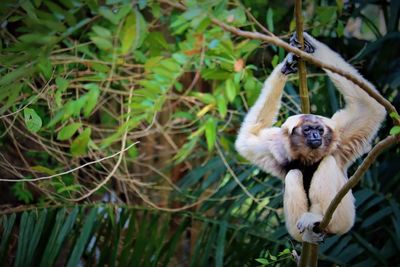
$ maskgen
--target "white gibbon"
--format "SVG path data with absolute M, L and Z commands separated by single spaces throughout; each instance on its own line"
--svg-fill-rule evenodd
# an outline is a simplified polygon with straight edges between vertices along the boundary
M 355 84 L 349 80 L 328 70 L 324 69 L 337 88 L 344 97 L 346 104 L 344 108 L 338 111 L 330 118 L 309 114 L 302 114 L 289 117 L 281 127 L 273 127 L 281 104 L 282 91 L 287 80 L 287 75 L 296 71 L 297 57 L 290 53 L 283 62 L 278 65 L 265 82 L 259 98 L 246 116 L 239 132 L 235 145 L 238 152 L 244 157 L 268 173 L 284 179 L 284 213 L 288 232 L 295 240 L 316 243 L 323 240 L 324 233 L 320 233 L 316 230 L 334 196 L 348 180 L 347 171 L 350 164 L 363 154 L 369 151 L 371 147 L 370 142 L 377 132 L 386 115 L 385 108 Z M 305 33 L 305 50 L 317 59 L 350 73 L 376 90 L 371 83 L 367 81 L 348 63 L 328 47 Z M 327 233 L 340 234 L 348 232 L 354 224 L 355 216 L 354 198 L 351 190 L 343 199 L 337 208 L 326 230 Z M 294 35 L 289 43 L 294 46 L 300 46 Z

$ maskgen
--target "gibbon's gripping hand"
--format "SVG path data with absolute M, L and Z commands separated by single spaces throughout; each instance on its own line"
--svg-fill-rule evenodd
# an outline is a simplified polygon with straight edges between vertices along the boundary
M 285 63 L 281 70 L 282 73 L 286 75 L 297 72 L 297 66 L 299 57 L 293 53 L 289 53 L 285 61 Z M 315 48 L 312 44 L 311 39 L 306 32 L 305 34 L 304 32 L 304 51 L 308 53 L 314 53 L 315 49 Z M 297 34 L 295 33 L 294 32 L 289 41 L 290 45 L 296 47 L 300 49 L 302 47 L 301 46 L 297 38 Z
M 308 34 L 304 32 L 303 34 L 304 44 L 304 51 L 307 53 L 314 53 L 315 49 L 314 45 L 312 44 Z M 292 35 L 289 42 L 291 46 L 297 47 L 297 48 L 301 49 L 301 45 L 297 38 L 297 36 L 296 32 L 292 34 Z
M 282 73 L 286 75 L 297 72 L 298 69 L 297 68 L 298 58 L 299 57 L 292 53 L 289 53 L 286 57 L 285 62 L 281 70 L 281 74 Z

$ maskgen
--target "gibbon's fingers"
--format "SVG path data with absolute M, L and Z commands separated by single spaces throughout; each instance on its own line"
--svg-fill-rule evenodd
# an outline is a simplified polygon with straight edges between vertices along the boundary
M 311 230 L 307 230 L 309 229 L 305 230 L 302 236 L 302 241 L 309 243 L 316 244 L 320 243 L 324 241 L 325 235 L 324 233 L 316 233 Z
M 298 62 L 298 57 L 292 53 L 289 53 L 286 58 L 285 61 L 285 63 L 281 70 L 282 73 L 286 75 L 293 73 L 296 73 L 298 70 L 297 66 Z
M 304 32 L 304 51 L 308 53 L 314 53 L 315 49 L 315 48 L 310 39 L 308 34 Z M 294 33 L 293 33 L 290 39 L 290 45 L 298 48 L 301 49 L 301 45 L 297 38 L 297 36 L 296 32 Z

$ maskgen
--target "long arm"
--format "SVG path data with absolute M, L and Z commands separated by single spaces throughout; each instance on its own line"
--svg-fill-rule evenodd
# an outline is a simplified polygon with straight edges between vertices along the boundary
M 335 113 L 332 119 L 335 123 L 341 139 L 340 145 L 335 154 L 335 157 L 338 161 L 345 169 L 357 158 L 368 151 L 370 148 L 370 143 L 372 139 L 376 134 L 382 122 L 385 118 L 386 114 L 384 107 L 371 97 L 358 86 L 349 80 L 337 74 L 325 69 L 326 72 L 337 88 L 344 97 L 346 104 L 345 108 Z M 333 51 L 327 46 L 306 34 L 305 37 L 315 49 L 313 56 L 322 61 L 339 68 L 355 76 L 360 80 L 366 83 L 376 91 L 375 87 L 361 76 L 355 68 L 349 64 L 339 55 Z
M 276 119 L 280 106 L 283 88 L 288 77 L 281 71 L 285 63 L 279 63 L 265 82 L 259 98 L 246 116 L 239 132 L 235 145 L 238 152 L 244 157 L 264 170 L 281 178 L 284 174 L 280 165 L 288 158 L 283 151 L 283 138 L 280 128 L 272 126 Z

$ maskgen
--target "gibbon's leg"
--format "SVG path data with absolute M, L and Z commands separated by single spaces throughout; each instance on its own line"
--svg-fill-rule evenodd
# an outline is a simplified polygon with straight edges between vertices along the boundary
M 310 213 L 320 215 L 320 219 L 315 221 L 314 224 L 318 224 L 322 219 L 322 217 L 325 213 L 331 202 L 337 193 L 347 181 L 343 173 L 337 164 L 335 158 L 332 156 L 328 156 L 321 162 L 318 170 L 314 174 L 309 191 L 309 196 L 311 204 Z M 346 194 L 333 214 L 332 218 L 327 228 L 327 232 L 335 234 L 342 234 L 350 230 L 354 223 L 355 214 L 354 198 L 351 191 Z M 329 173 L 329 180 L 326 179 L 326 173 Z
M 290 235 L 295 239 L 300 242 L 302 241 L 302 235 L 301 231 L 297 227 L 297 223 L 299 219 L 303 214 L 307 212 L 308 208 L 308 202 L 306 194 L 304 190 L 303 183 L 303 176 L 300 170 L 295 169 L 289 171 L 285 178 L 284 203 L 284 211 L 286 227 Z
M 370 149 L 370 143 L 372 139 L 376 134 L 382 122 L 385 118 L 386 114 L 385 108 L 358 86 L 349 80 L 328 70 L 324 69 L 337 88 L 344 97 L 346 104 L 345 108 L 336 112 L 332 118 L 336 125 L 337 131 L 340 132 L 340 147 L 335 154 L 335 157 L 344 170 L 356 159 Z M 333 51 L 327 46 L 304 32 L 306 43 L 313 48 L 310 52 L 312 56 L 326 63 L 341 69 L 353 75 L 368 85 L 376 91 L 375 87 L 360 75 L 357 70 L 345 61 L 340 55 Z M 293 37 L 290 44 L 298 46 L 298 42 Z

